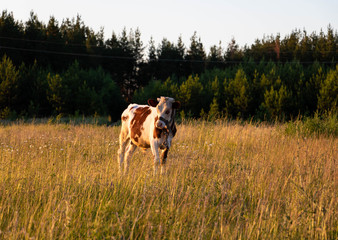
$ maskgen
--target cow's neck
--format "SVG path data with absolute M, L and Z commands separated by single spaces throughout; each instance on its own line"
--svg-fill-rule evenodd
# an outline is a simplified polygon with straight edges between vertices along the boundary
M 176 110 L 173 109 L 171 119 L 169 123 L 168 124 L 169 132 L 172 132 L 172 128 L 174 127 L 175 121 L 175 116 Z
M 159 120 L 163 121 L 165 123 L 166 127 L 168 133 L 172 133 L 174 125 L 175 125 L 175 110 L 172 111 L 171 120 L 169 121 L 167 120 L 162 117 L 159 118 Z

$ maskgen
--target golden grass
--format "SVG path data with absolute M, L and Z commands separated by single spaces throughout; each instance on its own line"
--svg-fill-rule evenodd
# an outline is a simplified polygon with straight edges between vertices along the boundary
M 308 137 L 286 136 L 281 129 L 285 127 L 245 125 L 223 122 L 213 124 L 205 122 L 187 122 L 178 126 L 178 133 L 169 152 L 167 171 L 164 175 L 153 175 L 153 162 L 150 150 L 145 154 L 138 150 L 133 156 L 128 175 L 118 176 L 117 156 L 119 127 L 110 127 L 90 125 L 44 124 L 18 124 L 0 127 L 0 239 L 167 239 L 338 239 L 337 214 L 337 139 L 333 137 Z

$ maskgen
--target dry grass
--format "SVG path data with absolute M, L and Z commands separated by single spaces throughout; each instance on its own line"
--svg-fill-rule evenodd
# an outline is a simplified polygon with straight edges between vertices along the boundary
M 188 122 L 178 126 L 178 134 L 169 153 L 167 174 L 153 176 L 151 151 L 144 154 L 139 150 L 134 154 L 128 176 L 118 176 L 116 157 L 119 127 L 107 127 L 91 125 L 41 124 L 19 124 L 0 127 L 0 239 L 178 239 L 338 239 L 337 214 L 337 139 L 333 137 L 301 137 L 284 135 L 280 129 L 284 127 L 259 126 L 222 122 L 215 124 L 203 122 Z

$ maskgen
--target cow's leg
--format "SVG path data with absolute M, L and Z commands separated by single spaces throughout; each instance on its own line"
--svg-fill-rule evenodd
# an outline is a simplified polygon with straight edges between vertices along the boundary
M 167 156 L 169 149 L 170 148 L 164 148 L 166 149 L 162 150 L 161 156 L 160 160 L 161 158 L 161 174 L 165 172 L 165 168 L 166 164 Z
M 159 147 L 159 145 L 157 141 L 155 140 L 156 141 L 152 141 L 150 145 L 151 147 L 152 152 L 154 157 L 154 172 L 156 175 L 158 166 L 160 164 Z
M 118 157 L 117 159 L 119 168 L 119 172 L 121 172 L 124 158 L 125 156 L 125 150 L 127 145 L 130 141 L 129 137 L 128 139 L 128 133 L 126 128 L 125 130 L 123 123 L 122 126 L 119 138 L 119 144 Z
M 124 172 L 125 174 L 128 170 L 128 165 L 131 158 L 133 154 L 137 147 L 138 146 L 134 145 L 130 140 L 130 144 L 129 144 L 125 154 L 124 165 Z

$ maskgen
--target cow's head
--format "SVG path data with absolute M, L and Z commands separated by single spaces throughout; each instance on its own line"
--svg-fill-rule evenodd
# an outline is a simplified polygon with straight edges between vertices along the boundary
M 155 123 L 156 127 L 161 129 L 167 126 L 168 127 L 169 123 L 172 122 L 175 116 L 175 112 L 180 106 L 180 102 L 176 101 L 172 98 L 168 97 L 160 97 L 162 98 L 157 98 L 157 100 L 151 99 L 148 100 L 148 104 L 153 107 L 156 107 L 157 115 L 157 119 Z

